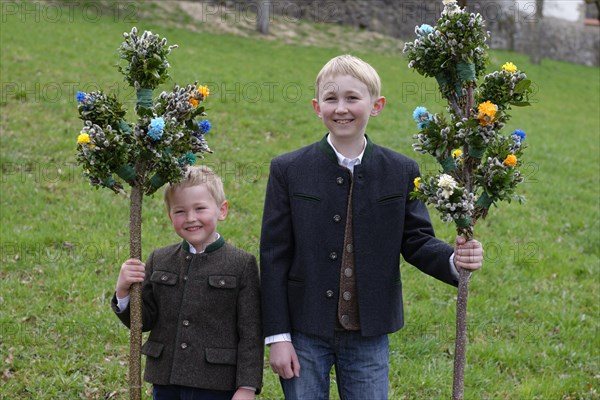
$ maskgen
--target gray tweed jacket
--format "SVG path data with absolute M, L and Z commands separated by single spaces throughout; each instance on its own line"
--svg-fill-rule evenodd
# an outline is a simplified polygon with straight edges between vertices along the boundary
M 146 356 L 144 379 L 154 384 L 167 385 L 178 385 L 215 390 L 234 390 L 241 386 L 255 387 L 259 393 L 262 386 L 263 356 L 264 348 L 261 329 L 260 290 L 257 262 L 254 256 L 226 243 L 222 237 L 200 254 L 191 254 L 187 242 L 157 249 L 150 256 L 146 264 L 146 275 L 142 288 L 143 310 L 143 331 L 152 331 L 141 352 Z M 120 313 L 114 295 L 111 306 L 119 319 L 129 328 L 129 308 Z

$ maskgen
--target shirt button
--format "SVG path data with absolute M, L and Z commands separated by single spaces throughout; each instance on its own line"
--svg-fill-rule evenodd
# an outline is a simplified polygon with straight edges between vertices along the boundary
M 347 315 L 343 315 L 342 314 L 341 319 L 342 324 L 348 324 L 348 323 L 350 319 L 351 318 Z
M 338 185 L 342 185 L 344 182 L 344 178 L 342 177 L 337 177 L 336 182 Z
M 330 260 L 336 260 L 338 257 L 337 253 L 335 252 L 331 252 L 329 256 Z
M 192 258 L 191 255 L 187 255 L 185 258 L 186 260 L 190 260 Z
M 337 214 L 333 216 L 333 221 L 337 223 L 339 223 L 341 220 L 341 216 Z
M 188 346 L 188 344 L 184 342 L 185 343 L 181 343 L 180 347 L 185 350 Z
M 347 277 L 351 277 L 353 274 L 353 270 L 350 268 L 346 268 L 344 271 L 344 275 Z
M 353 251 L 353 245 L 351 244 L 347 244 L 346 249 L 346 250 L 348 253 L 352 253 Z
M 326 293 L 326 297 L 329 298 L 333 298 L 334 294 L 333 290 L 327 290 Z
M 160 281 L 166 281 L 168 280 L 168 276 L 166 275 L 162 275 L 160 279 L 162 280 Z
M 183 326 L 187 326 L 186 327 L 190 325 L 190 324 L 189 320 L 185 320 L 182 322 Z
M 347 301 L 351 300 L 352 296 L 352 295 L 349 291 L 345 291 L 343 294 L 343 299 Z
M 188 276 L 187 275 L 183 277 L 183 280 L 186 281 L 188 280 Z

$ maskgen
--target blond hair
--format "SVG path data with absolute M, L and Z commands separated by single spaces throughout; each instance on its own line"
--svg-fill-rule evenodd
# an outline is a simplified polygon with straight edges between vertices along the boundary
M 174 184 L 169 184 L 165 190 L 164 195 L 164 200 L 167 210 L 170 210 L 171 202 L 174 194 L 176 190 L 194 186 L 205 185 L 208 191 L 214 199 L 218 206 L 221 206 L 226 200 L 222 180 L 211 168 L 201 165 L 203 166 L 188 166 L 184 177 L 181 181 Z
M 325 64 L 317 76 L 316 81 L 316 98 L 319 99 L 319 88 L 324 79 L 341 75 L 349 75 L 357 79 L 362 82 L 367 86 L 369 93 L 372 98 L 376 98 L 380 97 L 381 87 L 381 81 L 379 75 L 371 65 L 357 57 L 347 54 L 338 56 L 332 59 Z

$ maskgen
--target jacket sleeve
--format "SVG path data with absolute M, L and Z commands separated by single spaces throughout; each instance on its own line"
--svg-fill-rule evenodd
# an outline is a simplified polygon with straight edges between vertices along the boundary
M 152 253 L 145 265 L 145 276 L 142 285 L 142 319 L 143 323 L 142 330 L 145 332 L 151 330 L 155 322 L 157 316 L 158 310 L 154 299 L 151 280 L 150 281 L 153 269 L 153 259 L 154 253 Z M 116 292 L 111 302 L 111 306 L 114 312 L 124 325 L 130 328 L 130 314 L 131 300 L 126 309 L 121 312 L 117 306 Z
M 292 263 L 294 251 L 294 239 L 288 186 L 280 164 L 274 159 L 271 163 L 269 179 L 267 185 L 261 233 L 260 250 L 260 264 L 262 295 L 263 327 L 263 335 L 268 336 L 291 331 L 291 326 L 287 290 L 288 274 Z
M 246 386 L 258 388 L 256 394 L 260 393 L 262 385 L 264 347 L 261 323 L 260 285 L 258 272 L 258 268 L 255 256 L 250 256 L 245 266 L 242 277 L 237 303 L 237 308 L 238 322 L 237 327 L 239 338 L 237 353 L 237 364 L 236 387 Z

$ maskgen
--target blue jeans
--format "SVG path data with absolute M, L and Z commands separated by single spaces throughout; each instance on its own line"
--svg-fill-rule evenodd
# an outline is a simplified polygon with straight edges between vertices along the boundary
M 333 339 L 296 332 L 292 332 L 292 341 L 300 363 L 300 377 L 280 380 L 286 400 L 329 400 L 329 389 L 330 383 L 329 376 L 331 368 L 335 365 L 335 369 L 339 395 L 341 400 L 388 400 L 388 379 L 389 361 L 388 336 L 363 337 L 359 332 L 341 331 L 336 331 Z
M 236 391 L 226 391 L 208 390 L 176 385 L 153 385 L 153 400 L 230 400 Z

